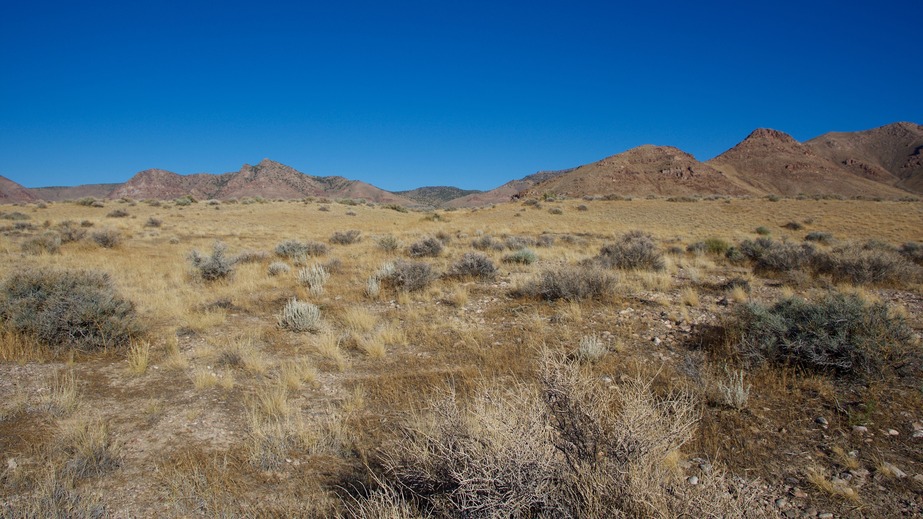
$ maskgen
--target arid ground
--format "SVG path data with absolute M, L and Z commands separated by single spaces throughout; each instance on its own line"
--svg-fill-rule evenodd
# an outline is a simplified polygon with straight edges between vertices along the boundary
M 923 379 L 921 375 L 923 202 L 751 198 L 517 201 L 480 209 L 419 212 L 379 205 L 329 200 L 202 202 L 106 201 L 96 205 L 63 202 L 2 206 L 0 241 L 0 513 L 4 517 L 226 517 L 285 516 L 458 517 L 677 516 L 890 517 L 923 515 Z M 79 304 L 96 305 L 80 321 L 89 331 L 76 334 L 72 321 L 49 321 Z M 95 295 L 77 299 L 82 271 L 107 273 Z M 21 298 L 42 298 L 46 281 L 74 282 L 31 308 Z

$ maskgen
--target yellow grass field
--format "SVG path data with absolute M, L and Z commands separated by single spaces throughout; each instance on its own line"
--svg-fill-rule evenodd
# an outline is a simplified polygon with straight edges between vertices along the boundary
M 59 351 L 7 326 L 0 331 L 0 505 L 3 517 L 109 515 L 114 517 L 399 516 L 450 515 L 440 498 L 422 504 L 387 487 L 399 454 L 422 448 L 416 431 L 435 431 L 452 394 L 473 434 L 502 436 L 513 414 L 530 408 L 543 379 L 572 368 L 599 415 L 625 417 L 630 402 L 673 402 L 673 412 L 651 404 L 649 415 L 689 423 L 669 432 L 671 440 L 650 446 L 651 460 L 632 469 L 644 474 L 631 480 L 648 499 L 624 490 L 630 513 L 656 517 L 713 503 L 716 511 L 776 515 L 792 509 L 860 516 L 892 516 L 923 510 L 923 440 L 912 436 L 923 418 L 923 380 L 912 362 L 883 377 L 858 381 L 788 366 L 745 366 L 702 345 L 747 302 L 769 304 L 788 294 L 814 300 L 834 291 L 884 303 L 911 328 L 917 350 L 923 323 L 923 288 L 918 277 L 877 284 L 846 283 L 814 272 L 767 274 L 720 254 L 686 249 L 706 239 L 737 247 L 764 226 L 773 240 L 800 245 L 808 232 L 830 232 L 833 242 L 813 245 L 820 252 L 874 240 L 894 247 L 923 240 L 923 206 L 920 202 L 730 199 L 671 202 L 658 198 L 626 201 L 570 200 L 427 212 L 318 200 L 178 205 L 113 200 L 94 208 L 67 202 L 1 207 L 0 212 L 27 214 L 28 220 L 0 220 L 0 277 L 38 268 L 108 272 L 117 291 L 133 303 L 143 329 L 128 348 L 89 352 Z M 633 229 L 650 233 L 665 262 L 664 270 L 605 270 L 615 283 L 598 298 L 551 301 L 519 293 L 545 271 L 592 260 L 602 248 Z M 486 235 L 500 243 L 519 237 L 538 258 L 531 264 L 504 262 L 510 248 L 480 250 L 499 270 L 491 280 L 448 276 L 454 264 Z M 393 261 L 423 261 L 441 275 L 420 291 L 401 291 L 383 279 L 376 292 L 368 279 Z M 249 253 L 225 280 L 202 281 L 189 258 L 193 249 L 209 256 L 216 241 L 224 244 L 229 258 Z M 23 243 L 56 230 L 65 220 L 88 233 L 54 252 L 24 253 Z M 316 305 L 321 315 L 316 329 L 295 332 L 280 325 L 280 313 L 293 298 Z M 325 243 L 326 254 L 294 260 L 276 255 L 276 246 L 287 240 Z M 434 235 L 445 247 L 437 257 L 409 258 L 407 246 Z M 299 272 L 318 264 L 330 275 L 320 288 L 299 281 Z M 117 231 L 121 242 L 111 249 L 97 245 L 92 233 Z M 665 481 L 684 489 L 680 505 L 657 493 Z M 329 243 L 333 233 L 360 230 L 356 244 Z M 721 485 L 752 493 L 753 502 L 733 501 Z M 270 264 L 282 261 L 291 269 L 270 276 Z M 380 243 L 385 237 L 399 243 L 393 251 Z M 106 216 L 119 208 L 129 216 Z

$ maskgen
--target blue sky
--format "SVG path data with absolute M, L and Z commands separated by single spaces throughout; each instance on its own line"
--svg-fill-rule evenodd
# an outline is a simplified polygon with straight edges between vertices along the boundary
M 775 127 L 803 141 L 828 131 L 856 131 L 899 121 L 923 122 L 920 24 L 923 1 L 867 2 L 439 2 L 201 2 L 3 2 L 0 15 L 0 174 L 29 187 L 125 181 L 140 170 L 157 167 L 180 173 L 224 173 L 267 157 L 313 175 L 340 175 L 395 190 L 434 184 L 487 189 L 540 170 L 579 166 L 642 144 L 675 145 L 704 161 L 728 149 L 757 127 Z

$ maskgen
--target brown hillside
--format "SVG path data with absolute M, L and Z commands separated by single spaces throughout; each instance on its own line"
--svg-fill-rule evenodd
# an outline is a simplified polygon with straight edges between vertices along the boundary
M 810 140 L 804 143 L 818 154 L 827 158 L 858 176 L 895 186 L 917 193 L 923 193 L 923 126 L 907 122 L 899 122 L 878 128 L 857 132 L 831 132 Z
M 574 171 L 575 167 L 570 169 L 541 171 L 517 180 L 513 180 L 489 191 L 474 193 L 448 201 L 442 206 L 450 208 L 473 207 L 505 202 L 509 201 L 512 197 L 542 182 L 565 174 Z
M 677 196 L 719 194 L 726 195 L 742 195 L 752 193 L 748 189 L 735 183 L 721 172 L 696 160 L 693 156 L 674 147 L 644 145 L 578 168 L 568 173 L 542 182 L 523 192 L 523 196 L 534 196 L 546 193 L 560 194 L 574 197 L 588 195 L 607 195 L 612 194 L 638 196 L 650 195 Z
M 130 197 L 137 198 L 171 199 L 188 194 L 201 199 L 222 199 L 259 196 L 270 199 L 291 199 L 309 196 L 318 196 L 334 198 L 362 198 L 376 202 L 395 203 L 411 203 L 408 199 L 388 192 L 362 182 L 349 180 L 341 177 L 316 177 L 304 174 L 290 167 L 267 159 L 254 166 L 245 164 L 238 172 L 219 175 L 209 174 L 180 175 L 168 171 L 153 169 L 141 172 L 110 194 L 110 198 Z
M 739 144 L 706 163 L 731 177 L 762 192 L 785 195 L 810 194 L 856 196 L 900 197 L 907 193 L 883 183 L 857 176 L 829 159 L 815 152 L 813 148 L 799 142 L 786 133 L 770 129 L 757 129 Z
M 0 203 L 15 203 L 36 201 L 37 197 L 29 191 L 30 190 L 15 182 L 0 175 Z
M 111 184 L 90 184 L 74 186 L 59 186 L 35 188 L 29 190 L 40 199 L 47 201 L 57 201 L 74 200 L 87 197 L 100 198 L 106 198 L 116 189 L 123 185 L 115 182 Z

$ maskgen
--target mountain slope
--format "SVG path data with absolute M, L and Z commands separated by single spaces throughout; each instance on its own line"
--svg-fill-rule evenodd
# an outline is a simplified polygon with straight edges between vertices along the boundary
M 907 193 L 884 183 L 855 175 L 831 160 L 815 152 L 813 148 L 799 142 L 786 133 L 770 129 L 757 129 L 740 143 L 706 163 L 735 180 L 765 193 L 786 195 L 811 194 L 853 196 L 899 197 Z
M 805 144 L 818 154 L 834 162 L 857 176 L 899 187 L 917 193 L 923 193 L 923 126 L 907 122 L 900 122 L 869 130 L 856 132 L 831 132 L 805 142 Z
M 222 199 L 258 196 L 271 199 L 278 198 L 290 199 L 311 196 L 338 198 L 362 198 L 376 202 L 393 203 L 411 203 L 409 199 L 388 192 L 366 183 L 334 176 L 328 177 L 316 177 L 304 174 L 290 167 L 267 159 L 254 166 L 245 164 L 238 172 L 216 175 L 207 173 L 188 175 L 179 175 L 165 170 L 153 169 L 140 172 L 110 194 L 110 198 L 129 197 L 139 199 L 151 198 L 158 199 L 170 199 L 188 194 L 201 199 Z
M 748 190 L 712 167 L 696 160 L 693 156 L 674 147 L 644 145 L 575 169 L 567 173 L 544 181 L 524 191 L 521 195 L 533 197 L 545 193 L 560 194 L 575 197 L 589 195 L 593 196 L 613 194 L 639 196 L 649 195 L 670 196 L 703 195 L 709 194 L 738 195 L 749 194 Z
M 0 203 L 9 203 L 32 202 L 38 199 L 30 190 L 15 182 L 5 177 L 0 176 Z
M 539 183 L 567 173 L 573 171 L 574 167 L 569 169 L 540 171 L 517 180 L 513 180 L 489 191 L 474 193 L 448 201 L 444 206 L 450 208 L 470 207 L 487 205 L 498 203 L 506 202 L 519 193 L 532 187 Z
M 477 190 L 465 190 L 457 187 L 449 186 L 426 186 L 411 190 L 403 191 L 394 191 L 393 193 L 410 199 L 422 205 L 435 207 L 439 207 L 443 204 L 462 197 L 483 193 L 483 191 Z
M 115 189 L 119 188 L 122 184 L 115 183 L 113 184 L 92 184 L 73 186 L 56 186 L 36 188 L 31 188 L 30 191 L 37 197 L 42 200 L 49 201 L 55 201 L 76 200 L 82 198 L 91 197 L 100 199 L 108 197 Z

